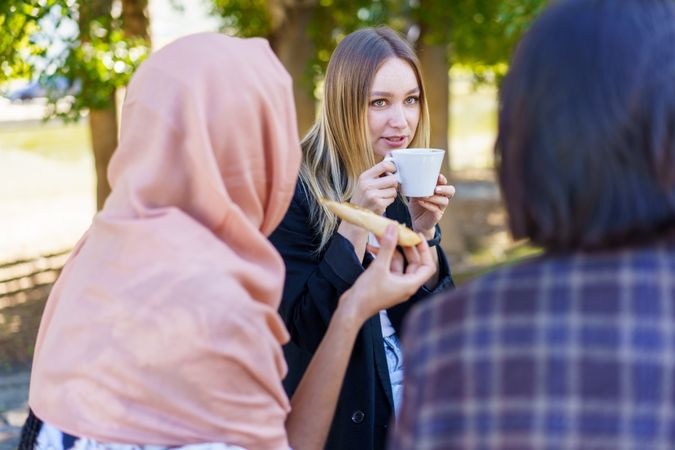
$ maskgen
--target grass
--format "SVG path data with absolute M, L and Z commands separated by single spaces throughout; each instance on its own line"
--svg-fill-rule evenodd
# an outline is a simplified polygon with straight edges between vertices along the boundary
M 0 187 L 0 200 L 4 201 L 7 208 L 10 202 L 15 205 L 26 202 L 57 200 L 63 196 L 84 192 L 88 194 L 92 192 L 93 168 L 89 131 L 86 121 L 73 124 L 66 124 L 56 121 L 46 123 L 34 122 L 0 127 L 0 175 L 4 181 Z M 40 208 L 36 203 L 35 208 Z
M 543 249 L 530 245 L 527 241 L 522 241 L 514 244 L 508 248 L 498 256 L 491 254 L 487 258 L 485 254 L 490 253 L 490 249 L 485 247 L 475 253 L 472 253 L 469 259 L 475 264 L 474 268 L 462 271 L 457 273 L 453 273 L 453 278 L 457 286 L 461 285 L 483 275 L 504 267 L 519 263 L 525 260 L 540 255 Z
M 66 125 L 56 122 L 47 123 L 26 122 L 12 127 L 4 124 L 0 128 L 0 216 L 2 220 L 0 226 L 0 261 L 9 261 L 37 256 L 44 253 L 72 246 L 86 229 L 95 210 L 95 180 L 94 167 L 86 123 Z
M 89 154 L 91 145 L 88 128 L 86 122 L 65 125 L 58 122 L 46 123 L 46 124 L 0 128 L 0 149 L 11 149 L 29 152 L 42 157 L 62 161 L 78 161 Z
M 492 168 L 491 144 L 496 130 L 496 89 L 491 86 L 480 86 L 475 88 L 460 74 L 452 74 L 456 77 L 451 84 L 452 92 L 450 108 L 450 131 L 453 162 L 453 169 L 470 168 Z M 0 149 L 13 149 L 29 152 L 50 159 L 62 161 L 76 161 L 89 154 L 91 145 L 87 122 L 83 121 L 79 123 L 65 125 L 59 122 L 52 122 L 43 124 L 0 128 Z
M 456 81 L 453 87 L 450 108 L 451 108 L 450 135 L 453 139 L 458 138 L 464 138 L 479 135 L 494 135 L 497 125 L 496 95 L 497 93 L 495 88 L 491 86 L 482 86 L 474 88 L 464 81 Z
M 88 124 L 86 120 L 75 124 L 64 124 L 56 121 L 45 123 L 32 121 L 21 124 L 0 126 L 0 213 L 5 219 L 3 232 L 6 237 L 0 237 L 0 249 L 9 248 L 9 244 L 3 247 L 3 241 L 18 240 L 6 231 L 12 230 L 26 234 L 24 247 L 38 248 L 38 237 L 52 237 L 56 234 L 53 228 L 64 229 L 74 226 L 67 220 L 79 224 L 83 221 L 74 219 L 77 214 L 88 215 L 95 191 L 95 179 Z M 460 74 L 453 74 L 451 108 L 451 163 L 454 170 L 491 168 L 492 164 L 491 143 L 494 137 L 496 110 L 495 100 L 496 92 L 495 87 L 483 86 L 476 89 Z M 491 245 L 487 242 L 481 242 L 479 246 L 470 249 L 472 258 L 485 264 L 492 264 L 496 259 L 484 248 Z M 28 236 L 31 227 L 36 228 L 37 223 L 46 224 L 44 229 L 34 238 Z
M 453 170 L 493 168 L 492 148 L 497 127 L 497 109 L 496 98 L 497 92 L 495 86 L 474 86 L 460 75 L 453 79 L 451 86 L 450 113 L 450 144 L 451 166 Z

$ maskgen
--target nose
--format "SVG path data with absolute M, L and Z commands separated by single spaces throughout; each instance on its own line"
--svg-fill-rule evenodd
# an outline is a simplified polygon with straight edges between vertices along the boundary
M 407 124 L 404 108 L 401 106 L 395 106 L 390 109 L 391 113 L 389 119 L 389 125 L 394 128 L 404 128 Z

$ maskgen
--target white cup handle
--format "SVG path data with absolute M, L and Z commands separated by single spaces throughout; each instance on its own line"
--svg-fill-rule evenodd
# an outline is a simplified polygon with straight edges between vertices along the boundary
M 396 178 L 398 183 L 400 184 L 402 181 L 400 177 L 400 172 L 398 167 L 393 157 L 389 155 L 387 155 L 386 157 L 385 155 L 384 161 L 391 161 L 396 167 L 396 171 L 394 174 Z

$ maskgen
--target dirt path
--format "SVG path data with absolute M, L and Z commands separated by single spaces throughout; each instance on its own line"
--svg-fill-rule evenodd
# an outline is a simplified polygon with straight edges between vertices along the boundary
M 8 375 L 0 376 L 0 450 L 12 450 L 16 448 L 18 444 L 22 425 L 25 420 L 27 412 L 27 395 L 29 383 L 29 374 L 28 370 L 24 370 Z

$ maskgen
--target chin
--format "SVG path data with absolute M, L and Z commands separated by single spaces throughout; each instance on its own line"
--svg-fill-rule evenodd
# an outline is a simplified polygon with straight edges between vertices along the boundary
M 385 158 L 389 153 L 389 152 L 394 149 L 383 149 L 375 148 L 373 151 L 376 161 L 377 162 L 378 162 Z

